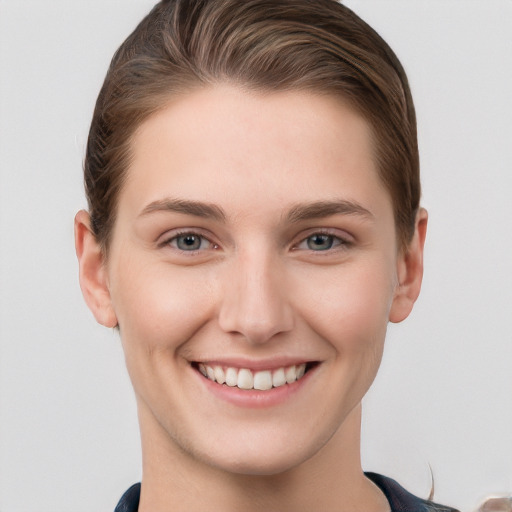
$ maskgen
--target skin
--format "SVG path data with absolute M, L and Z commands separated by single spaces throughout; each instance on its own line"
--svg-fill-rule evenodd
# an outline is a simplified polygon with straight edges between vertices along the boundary
M 99 323 L 111 327 L 119 325 L 127 366 L 137 398 L 143 453 L 141 511 L 210 510 L 382 511 L 390 508 L 381 492 L 363 475 L 360 462 L 361 401 L 378 371 L 388 321 L 399 322 L 408 316 L 421 288 L 422 258 L 427 219 L 424 209 L 417 216 L 415 235 L 406 251 L 398 248 L 391 198 L 377 176 L 368 124 L 340 99 L 301 92 L 250 93 L 225 84 L 176 98 L 140 126 L 132 142 L 133 160 L 119 198 L 118 213 L 107 258 L 90 232 L 88 213 L 81 211 L 76 218 L 76 243 L 83 295 Z M 212 383 L 199 374 L 193 363 L 212 361 L 242 367 L 307 361 L 316 363 L 297 390 L 276 404 L 260 407 L 237 405 L 210 391 Z M 198 245 L 189 251 L 183 234 L 195 234 Z

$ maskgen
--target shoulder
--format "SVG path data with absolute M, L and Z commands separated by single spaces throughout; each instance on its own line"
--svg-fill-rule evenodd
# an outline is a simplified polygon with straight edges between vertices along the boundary
M 382 491 L 388 500 L 391 508 L 391 512 L 459 512 L 455 509 L 423 499 L 417 497 L 408 492 L 394 480 L 390 478 L 374 473 L 365 473 L 367 477 L 377 485 Z
M 140 483 L 138 483 L 133 485 L 124 493 L 114 511 L 115 512 L 137 512 L 139 504 L 140 496 L 140 491 L 141 487 Z

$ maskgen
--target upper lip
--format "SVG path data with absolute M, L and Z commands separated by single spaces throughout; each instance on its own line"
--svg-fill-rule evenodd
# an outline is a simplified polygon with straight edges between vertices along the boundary
M 215 366 L 239 368 L 249 369 L 255 371 L 270 370 L 307 363 L 318 362 L 310 358 L 294 357 L 287 357 L 277 356 L 274 358 L 259 359 L 235 358 L 210 358 L 193 361 L 198 364 L 201 363 L 210 366 Z

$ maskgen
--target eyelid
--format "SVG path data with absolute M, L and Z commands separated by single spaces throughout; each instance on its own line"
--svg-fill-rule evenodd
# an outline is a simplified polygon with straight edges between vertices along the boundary
M 156 244 L 159 248 L 170 247 L 179 252 L 188 252 L 192 253 L 212 249 L 219 249 L 220 245 L 210 232 L 205 233 L 205 230 L 201 228 L 176 228 L 167 231 L 157 238 Z M 330 236 L 340 241 L 335 247 L 329 250 L 317 252 L 331 252 L 337 248 L 342 247 L 347 247 L 351 245 L 355 242 L 355 238 L 344 230 L 329 228 L 312 228 L 296 237 L 296 241 L 291 244 L 291 250 L 303 250 L 298 248 L 299 245 L 307 241 L 307 239 L 315 235 L 319 235 Z M 179 248 L 171 246 L 171 242 L 177 238 L 186 235 L 195 235 L 209 242 L 212 246 L 207 249 L 199 249 L 187 251 L 181 250 Z
M 346 248 L 355 243 L 355 238 L 345 231 L 331 228 L 313 228 L 301 234 L 297 241 L 292 244 L 292 250 L 311 250 L 309 249 L 299 249 L 298 246 L 306 241 L 313 236 L 317 235 L 330 236 L 340 241 L 341 242 L 331 249 L 323 251 L 315 251 L 320 253 L 323 252 L 325 253 L 334 251 L 340 248 Z
M 156 245 L 160 248 L 171 247 L 175 250 L 181 253 L 187 253 L 185 252 L 195 253 L 213 248 L 215 249 L 219 248 L 219 244 L 214 241 L 212 234 L 205 234 L 203 229 L 199 228 L 176 228 L 176 229 L 167 231 L 157 239 Z M 191 235 L 199 237 L 209 242 L 213 246 L 206 249 L 200 249 L 185 251 L 171 245 L 171 242 L 181 236 L 185 236 L 186 235 Z

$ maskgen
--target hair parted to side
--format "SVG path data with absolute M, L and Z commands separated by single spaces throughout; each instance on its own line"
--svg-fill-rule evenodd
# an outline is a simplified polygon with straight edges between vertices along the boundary
M 145 119 L 165 106 L 171 98 L 198 88 L 226 82 L 251 90 L 305 90 L 320 94 L 333 94 L 348 102 L 370 123 L 374 139 L 375 156 L 381 180 L 391 195 L 400 247 L 404 248 L 412 237 L 420 198 L 419 164 L 415 112 L 406 75 L 398 59 L 384 40 L 370 27 L 348 8 L 333 0 L 162 0 L 153 8 L 121 46 L 114 56 L 97 100 L 89 135 L 84 166 L 85 185 L 91 219 L 91 228 L 103 250 L 107 251 L 116 215 L 117 200 L 130 164 L 130 143 L 135 131 Z

